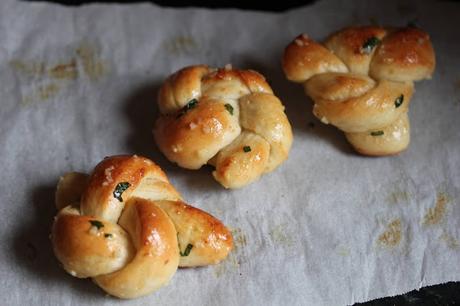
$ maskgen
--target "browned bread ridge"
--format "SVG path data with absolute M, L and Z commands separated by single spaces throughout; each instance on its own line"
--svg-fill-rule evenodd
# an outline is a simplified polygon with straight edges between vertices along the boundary
M 232 234 L 220 221 L 203 211 L 186 204 L 159 167 L 150 160 L 139 156 L 112 156 L 105 159 L 97 165 L 90 176 L 80 173 L 68 173 L 60 179 L 56 193 L 56 204 L 59 211 L 53 224 L 51 238 L 55 254 L 67 272 L 76 277 L 83 278 L 91 277 L 95 283 L 108 293 L 121 298 L 135 298 L 148 294 L 165 285 L 174 275 L 178 267 L 191 267 L 215 264 L 226 258 L 233 246 Z
M 407 114 L 410 101 L 414 91 L 413 81 L 431 78 L 435 65 L 435 56 L 429 35 L 417 27 L 395 28 L 386 28 L 374 26 L 362 26 L 345 28 L 329 36 L 323 44 L 317 43 L 305 34 L 300 35 L 286 47 L 282 62 L 286 77 L 291 81 L 303 84 L 306 94 L 311 97 L 314 103 L 313 114 L 324 123 L 333 125 L 344 131 L 347 139 L 360 154 L 377 156 L 396 154 L 406 149 L 410 141 L 409 119 Z
M 292 142 L 292 133 L 290 124 L 284 112 L 284 107 L 281 102 L 274 94 L 263 76 L 253 70 L 238 70 L 228 66 L 221 69 L 213 69 L 203 65 L 185 67 L 172 75 L 164 82 L 159 92 L 158 103 L 161 114 L 154 127 L 154 135 L 158 147 L 169 160 L 187 169 L 197 169 L 208 163 L 216 167 L 213 175 L 218 182 L 227 188 L 239 188 L 257 180 L 262 174 L 272 171 L 287 158 Z

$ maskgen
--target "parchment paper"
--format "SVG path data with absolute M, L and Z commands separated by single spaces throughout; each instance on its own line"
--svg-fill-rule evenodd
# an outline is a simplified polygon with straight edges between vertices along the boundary
M 460 135 L 460 40 L 458 35 L 460 7 L 454 2 L 338 1 L 320 1 L 312 5 L 281 14 L 273 14 L 233 10 L 165 9 L 150 4 L 65 7 L 56 4 L 4 1 L 0 5 L 0 153 L 2 180 L 0 192 L 1 278 L 0 294 L 3 305 L 109 305 L 341 305 L 403 293 L 415 288 L 460 279 Z M 179 270 L 169 285 L 144 298 L 123 302 L 108 296 L 89 280 L 76 279 L 63 272 L 53 254 L 48 237 L 54 214 L 54 189 L 59 176 L 69 171 L 89 172 L 105 156 L 122 153 L 145 155 L 161 165 L 177 188 L 188 201 L 218 217 L 234 230 L 235 249 L 224 263 L 213 267 Z M 365 158 L 353 153 L 341 132 L 314 119 L 311 113 L 311 103 L 298 85 L 286 81 L 280 67 L 280 59 L 284 48 L 297 34 L 305 32 L 317 40 L 346 25 L 376 23 L 402 26 L 415 19 L 431 35 L 437 55 L 437 68 L 432 80 L 417 83 L 410 110 L 412 141 L 409 149 L 401 155 L 385 158 Z M 277 170 L 243 189 L 226 191 L 212 179 L 210 168 L 188 171 L 176 167 L 159 154 L 150 132 L 156 115 L 156 93 L 162 80 L 180 67 L 198 63 L 221 67 L 230 62 L 235 67 L 257 69 L 270 80 L 276 93 L 284 102 L 295 136 L 290 158 Z

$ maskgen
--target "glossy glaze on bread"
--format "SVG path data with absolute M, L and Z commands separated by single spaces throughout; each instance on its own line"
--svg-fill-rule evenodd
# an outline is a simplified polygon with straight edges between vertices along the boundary
M 59 182 L 56 194 L 56 205 L 60 210 L 53 224 L 51 237 L 55 254 L 67 272 L 74 276 L 82 278 L 90 277 L 109 294 L 122 298 L 134 298 L 148 294 L 166 284 L 174 275 L 178 267 L 193 267 L 218 263 L 226 257 L 232 248 L 233 242 L 231 233 L 220 221 L 203 211 L 186 204 L 159 167 L 147 158 L 136 156 L 115 156 L 106 158 L 96 166 L 94 172 L 89 176 L 79 173 L 66 174 Z
M 377 156 L 396 154 L 406 149 L 410 141 L 408 109 L 414 90 L 413 81 L 431 78 L 435 65 L 434 51 L 428 34 L 416 27 L 398 28 L 385 28 L 374 26 L 362 26 L 345 28 L 329 36 L 323 44 L 318 43 L 304 34 L 298 36 L 285 50 L 282 63 L 285 74 L 289 80 L 303 84 L 306 93 L 314 102 L 313 114 L 324 123 L 334 125 L 346 133 L 347 139 L 360 154 Z
M 165 81 L 160 90 L 158 103 L 161 114 L 154 127 L 154 134 L 157 145 L 167 158 L 182 167 L 195 170 L 206 164 L 211 164 L 216 168 L 213 174 L 216 180 L 226 188 L 239 188 L 257 180 L 262 174 L 272 171 L 287 158 L 292 142 L 292 133 L 290 124 L 284 112 L 284 108 L 281 102 L 274 94 L 262 75 L 252 70 L 239 70 L 228 67 L 221 69 L 213 69 L 203 65 L 185 67 L 176 72 Z

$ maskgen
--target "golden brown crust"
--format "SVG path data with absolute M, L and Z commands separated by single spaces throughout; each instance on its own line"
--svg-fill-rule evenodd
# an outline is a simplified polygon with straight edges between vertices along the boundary
M 284 112 L 284 107 L 277 97 L 263 93 L 255 93 L 240 99 L 240 124 L 244 129 L 260 136 L 270 145 L 270 151 L 268 155 L 268 161 L 264 169 L 265 173 L 272 171 L 283 161 L 287 159 L 292 143 L 293 136 L 291 127 L 287 117 Z
M 315 103 L 313 111 L 316 117 L 320 118 L 324 122 L 330 123 L 336 126 L 344 132 L 363 132 L 375 129 L 379 129 L 389 125 L 407 111 L 413 92 L 413 83 L 408 83 L 385 81 L 381 81 L 361 95 L 354 96 L 338 95 L 337 99 L 328 99 L 312 94 L 315 98 Z M 327 83 L 333 88 L 330 92 L 339 92 L 342 90 L 337 87 L 343 87 L 348 88 L 350 84 L 356 88 L 362 86 L 367 89 L 367 84 L 358 84 L 352 80 L 362 79 L 359 75 L 354 76 L 350 74 L 346 78 L 347 82 L 342 83 L 340 80 L 344 77 L 341 75 L 332 76 L 332 79 L 337 79 L 337 85 L 332 81 Z M 307 82 L 306 89 L 307 95 L 312 91 L 317 82 L 321 84 L 328 75 L 319 75 L 312 78 Z M 402 104 L 397 107 L 394 105 L 398 99 L 402 99 Z M 359 93 L 362 90 L 356 89 Z
M 78 191 L 83 192 L 80 211 L 77 203 L 73 202 L 74 207 L 68 206 L 62 209 L 58 214 L 53 225 L 51 238 L 56 256 L 63 265 L 65 270 L 76 277 L 93 277 L 96 283 L 110 294 L 122 298 L 133 298 L 147 294 L 166 284 L 174 274 L 181 259 L 181 266 L 194 266 L 214 264 L 224 259 L 232 248 L 232 238 L 230 233 L 221 222 L 210 215 L 183 203 L 180 195 L 169 182 L 166 176 L 160 168 L 148 159 L 136 156 L 113 156 L 105 159 L 97 165 L 91 176 L 69 174 L 59 181 L 56 201 L 69 198 L 74 199 L 80 198 Z M 186 243 L 197 244 L 186 259 L 179 258 L 178 233 Z M 72 183 L 78 186 L 85 186 L 84 190 L 74 187 Z
M 287 78 L 292 81 L 301 83 L 307 81 L 312 75 L 328 72 L 348 72 L 346 65 L 341 60 L 325 47 L 311 39 L 304 34 L 300 35 L 286 47 L 282 61 L 282 66 Z
M 159 92 L 158 103 L 161 113 L 166 114 L 170 114 L 179 110 L 187 104 L 191 100 L 198 97 L 201 90 L 201 78 L 209 72 L 209 68 L 204 65 L 198 65 L 191 69 L 181 69 L 166 80 Z
M 177 109 L 175 113 L 163 112 L 156 122 L 154 129 L 154 138 L 159 148 L 168 159 L 185 168 L 192 169 L 197 169 L 206 164 L 213 164 L 217 167 L 214 176 L 226 188 L 239 188 L 259 178 L 262 174 L 273 170 L 286 159 L 292 143 L 292 134 L 290 125 L 285 114 L 281 101 L 274 96 L 270 87 L 262 75 L 252 70 L 240 70 L 229 67 L 221 69 L 214 69 L 206 68 L 207 73 L 196 73 L 197 70 L 204 71 L 202 66 L 191 66 L 180 70 L 166 80 L 160 91 L 160 96 L 171 88 L 180 90 L 180 86 L 184 86 L 184 91 L 190 92 L 189 86 L 185 86 L 184 77 L 190 78 L 188 84 L 194 84 L 193 88 L 201 91 L 197 94 L 187 96 L 192 98 L 182 109 Z M 254 161 L 251 154 L 232 157 L 231 154 L 238 153 L 231 148 L 235 147 L 240 135 L 247 130 L 267 141 L 270 146 L 266 160 L 262 163 L 258 161 L 252 166 L 248 165 Z M 228 162 L 221 162 L 224 155 L 229 159 L 243 163 L 247 166 L 229 169 Z M 165 99 L 160 98 L 158 102 L 160 106 L 160 111 L 164 109 Z M 258 147 L 260 142 L 258 138 L 252 138 L 255 142 L 247 145 Z M 169 105 L 177 105 L 177 102 L 168 102 Z M 180 77 L 176 76 L 181 74 L 180 81 L 173 82 Z M 168 99 L 174 96 L 170 95 Z
M 227 145 L 240 133 L 241 129 L 236 116 L 232 116 L 225 107 L 225 101 L 205 97 L 200 100 L 197 106 L 178 118 L 177 115 L 172 115 L 160 117 L 157 121 L 154 131 L 155 139 L 158 145 L 169 160 L 175 162 L 182 167 L 190 169 L 198 169 Z
M 177 234 L 174 226 L 170 218 L 158 207 L 152 202 L 148 200 L 135 198 L 128 202 L 127 206 L 120 218 L 120 224 L 129 233 L 132 238 L 137 251 L 135 257 L 119 271 L 109 274 L 101 275 L 94 278 L 94 281 L 109 294 L 122 298 L 133 298 L 142 296 L 150 293 L 168 283 L 177 270 L 179 261 L 179 251 L 177 241 Z
M 130 157 L 124 156 L 114 156 L 110 158 L 106 158 L 96 166 L 88 181 L 88 185 L 82 196 L 81 205 L 81 210 L 83 214 L 95 216 L 108 221 L 115 222 L 117 221 L 124 207 L 125 199 L 128 199 L 144 177 L 154 177 L 158 180 L 169 182 L 163 171 L 155 164 L 146 158 L 135 156 Z M 123 185 L 128 186 L 119 197 L 114 196 L 115 190 Z
M 435 57 L 434 52 L 429 35 L 425 32 L 415 27 L 408 27 L 391 32 L 382 42 L 377 49 L 370 66 L 370 76 L 379 80 L 384 79 L 396 81 L 417 81 L 431 77 L 435 67 Z
M 180 267 L 192 267 L 216 264 L 225 259 L 230 251 L 233 247 L 233 239 L 230 231 L 218 220 L 209 214 L 199 209 L 179 201 L 156 201 L 155 204 L 168 214 L 175 226 L 177 233 L 179 247 L 182 254 L 179 264 Z M 189 250 L 189 252 L 186 256 L 186 250 L 189 245 L 193 246 Z
M 413 81 L 430 78 L 435 66 L 435 58 L 429 35 L 421 30 L 413 27 L 393 29 L 371 26 L 345 28 L 329 36 L 323 46 L 304 36 L 300 36 L 287 46 L 283 58 L 283 67 L 287 78 L 296 82 L 303 83 L 306 94 L 310 96 L 314 102 L 313 114 L 326 124 L 330 123 L 347 133 L 347 138 L 357 151 L 369 155 L 385 155 L 394 154 L 405 149 L 409 142 L 409 135 L 397 138 L 381 137 L 387 142 L 378 141 L 374 138 L 363 137 L 373 131 L 389 129 L 393 131 L 396 126 L 402 129 L 400 119 L 406 114 L 413 92 Z M 347 66 L 345 70 L 339 71 L 340 63 Z
M 365 48 L 367 42 L 372 39 L 376 38 L 380 40 L 385 36 L 387 32 L 384 28 L 373 26 L 364 26 L 362 27 L 349 27 L 341 30 L 331 35 L 325 42 L 325 46 L 334 53 L 337 57 L 341 59 L 348 68 L 351 73 L 355 73 L 368 75 L 369 65 L 376 48 Z
M 56 256 L 63 265 L 65 270 L 72 275 L 81 278 L 92 277 L 113 272 L 123 267 L 130 261 L 133 256 L 134 251 L 129 240 L 127 233 L 119 226 L 113 223 L 104 221 L 92 216 L 81 216 L 77 209 L 69 207 L 61 210 L 55 220 L 52 231 L 52 241 Z
M 231 144 L 221 150 L 212 162 L 216 169 L 213 173 L 215 179 L 226 188 L 239 188 L 252 182 L 258 179 L 267 167 L 270 153 L 270 144 L 258 135 L 244 130 Z
M 357 151 L 361 154 L 371 156 L 382 156 L 398 154 L 406 149 L 410 142 L 410 126 L 407 112 L 404 113 L 396 120 L 391 124 L 381 129 L 358 133 L 345 133 L 346 138 L 355 149 Z

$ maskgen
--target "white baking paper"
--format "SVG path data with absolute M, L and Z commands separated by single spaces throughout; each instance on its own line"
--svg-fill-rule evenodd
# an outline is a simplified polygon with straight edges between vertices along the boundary
M 1 305 L 314 305 L 341 305 L 399 294 L 424 286 L 460 279 L 460 56 L 460 5 L 445 1 L 430 2 L 364 1 L 323 1 L 281 14 L 228 10 L 168 9 L 149 4 L 66 7 L 49 3 L 2 1 L 0 5 L 0 153 L 2 180 L 0 192 L 1 278 Z M 161 165 L 177 188 L 188 201 L 220 218 L 234 231 L 235 248 L 226 261 L 216 266 L 178 270 L 169 285 L 146 297 L 129 301 L 121 301 L 108 296 L 89 280 L 76 279 L 64 272 L 53 255 L 48 236 L 54 214 L 54 189 L 59 176 L 69 171 L 89 172 L 105 156 L 122 153 L 145 155 Z M 284 47 L 302 31 L 319 41 L 331 32 L 348 25 L 373 23 L 402 26 L 415 19 L 431 35 L 437 56 L 437 68 L 432 80 L 417 83 L 410 109 L 412 141 L 408 151 L 395 157 L 369 158 L 354 154 L 341 132 L 314 119 L 311 112 L 311 103 L 300 86 L 286 81 L 279 64 Z M 234 67 L 256 69 L 266 76 L 285 105 L 295 136 L 289 159 L 271 174 L 240 190 L 225 190 L 212 179 L 210 167 L 195 171 L 183 170 L 168 162 L 156 149 L 150 132 L 156 117 L 156 94 L 162 80 L 177 69 L 199 62 L 221 67 L 230 62 Z

